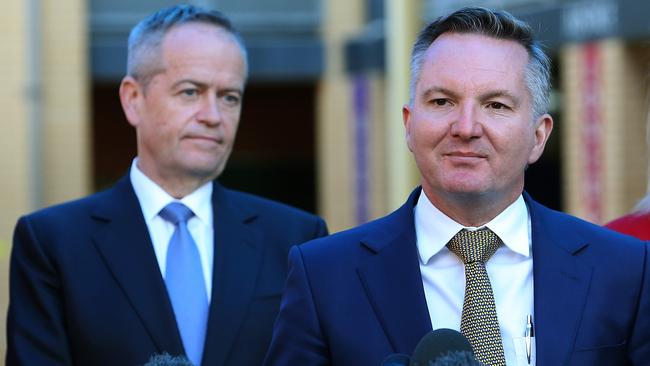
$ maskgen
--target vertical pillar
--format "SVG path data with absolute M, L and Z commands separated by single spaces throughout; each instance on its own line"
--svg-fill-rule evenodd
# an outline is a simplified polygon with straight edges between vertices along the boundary
M 646 106 L 648 52 L 640 46 L 629 45 L 620 40 L 612 39 L 586 44 L 576 44 L 565 46 L 561 52 L 561 69 L 564 95 L 562 103 L 564 107 L 564 117 L 560 127 L 563 131 L 564 193 L 566 211 L 599 224 L 606 222 L 629 211 L 645 193 L 647 159 L 645 139 Z
M 409 76 L 411 48 L 421 24 L 420 11 L 421 1 L 413 0 L 404 0 L 400 1 L 386 1 L 386 68 L 387 76 L 386 87 L 385 120 L 387 159 L 386 173 L 387 189 L 386 193 L 388 208 L 392 210 L 400 206 L 419 180 L 419 175 L 412 157 L 406 145 L 401 109 L 403 105 L 409 101 Z
M 9 249 L 13 227 L 18 216 L 31 208 L 30 195 L 30 163 L 31 159 L 29 145 L 29 91 L 27 85 L 28 65 L 27 67 L 28 39 L 26 17 L 27 8 L 22 1 L 10 1 L 0 13 L 0 55 L 0 83 L 5 86 L 0 89 L 0 109 L 3 113 L 2 124 L 2 132 L 0 136 L 0 169 L 3 173 L 0 183 L 0 201 L 2 205 L 0 212 L 0 260 L 4 259 Z
M 325 62 L 326 68 L 318 89 L 317 98 L 317 149 L 318 169 L 317 173 L 320 214 L 325 218 L 331 231 L 335 232 L 354 225 L 355 221 L 354 190 L 354 168 L 353 131 L 350 121 L 354 118 L 353 89 L 345 73 L 344 56 L 344 46 L 346 41 L 359 32 L 363 24 L 364 3 L 360 1 L 332 0 L 323 2 L 323 34 L 326 58 Z
M 79 197 L 88 194 L 91 188 L 91 172 L 89 106 L 89 79 L 87 35 L 87 4 L 85 0 L 68 0 L 64 1 L 41 1 L 42 37 L 42 64 L 43 86 L 42 124 L 43 158 L 43 204 L 47 205 Z

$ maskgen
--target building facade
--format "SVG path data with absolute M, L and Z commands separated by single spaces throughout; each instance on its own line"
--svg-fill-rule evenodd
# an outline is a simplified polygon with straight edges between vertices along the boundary
M 466 4 L 506 9 L 530 22 L 555 62 L 552 112 L 556 125 L 543 159 L 528 170 L 526 189 L 544 203 L 601 224 L 630 210 L 645 193 L 647 184 L 648 73 L 650 69 L 650 26 L 644 15 L 650 13 L 650 4 L 640 0 L 547 1 L 535 0 L 197 0 L 192 3 L 224 11 L 242 32 L 249 51 L 250 73 L 237 143 L 223 181 L 233 187 L 273 198 L 322 214 L 335 232 L 383 215 L 398 207 L 419 180 L 404 138 L 400 107 L 408 101 L 409 53 L 417 31 L 425 22 Z M 166 0 L 100 0 L 30 1 L 11 0 L 0 16 L 0 77 L 5 88 L 0 89 L 0 105 L 5 114 L 0 142 L 0 167 L 4 173 L 0 189 L 0 313 L 6 314 L 7 266 L 13 225 L 21 214 L 103 189 L 125 173 L 135 153 L 135 134 L 122 115 L 117 92 L 126 67 L 126 40 L 130 27 L 151 11 L 177 2 Z

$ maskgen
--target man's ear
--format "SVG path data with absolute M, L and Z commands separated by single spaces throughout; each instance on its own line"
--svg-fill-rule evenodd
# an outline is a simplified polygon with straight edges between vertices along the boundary
M 405 104 L 402 109 L 403 121 L 404 126 L 405 130 L 405 137 L 407 145 L 410 151 L 413 151 L 411 147 L 411 134 L 410 130 L 411 126 L 411 120 L 410 122 L 411 114 L 410 106 L 409 104 Z
M 552 117 L 548 114 L 544 114 L 538 118 L 535 122 L 535 143 L 532 150 L 528 160 L 528 165 L 532 164 L 538 160 L 541 156 L 544 150 L 546 144 L 553 128 L 553 121 Z
M 141 121 L 140 114 L 141 106 L 143 102 L 144 95 L 144 91 L 140 83 L 131 76 L 125 76 L 120 85 L 119 94 L 122 107 L 128 121 L 132 126 L 137 127 Z

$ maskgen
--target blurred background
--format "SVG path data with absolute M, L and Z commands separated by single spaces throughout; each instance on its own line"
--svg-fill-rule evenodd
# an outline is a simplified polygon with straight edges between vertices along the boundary
M 527 171 L 526 189 L 542 203 L 600 224 L 628 212 L 645 193 L 647 182 L 646 122 L 648 118 L 648 77 L 650 70 L 650 3 L 644 0 L 491 0 L 198 0 L 191 3 L 224 11 L 242 33 L 249 50 L 250 75 L 235 149 L 221 181 L 227 186 L 279 200 L 322 215 L 333 233 L 383 215 L 398 207 L 418 183 L 418 175 L 404 141 L 401 108 L 408 99 L 408 66 L 410 47 L 419 29 L 430 20 L 467 4 L 505 9 L 530 22 L 554 61 L 552 106 L 555 128 L 543 158 Z M 126 172 L 135 153 L 135 132 L 127 123 L 118 101 L 118 88 L 126 66 L 126 41 L 130 27 L 152 11 L 178 2 L 163 0 L 8 0 L 0 13 L 0 109 L 3 113 L 0 137 L 0 256 L 0 355 L 4 354 L 4 321 L 7 298 L 7 272 L 13 227 L 19 215 L 106 188 Z

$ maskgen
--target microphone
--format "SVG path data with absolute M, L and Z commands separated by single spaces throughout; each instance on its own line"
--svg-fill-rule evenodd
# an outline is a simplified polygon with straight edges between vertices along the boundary
M 469 342 L 460 332 L 450 329 L 441 328 L 427 334 L 421 340 L 416 347 L 412 357 L 409 366 L 474 366 L 483 365 L 474 358 L 472 347 Z
M 385 359 L 384 360 L 381 365 L 384 366 L 410 366 L 410 357 L 404 354 L 391 354 Z
M 472 352 L 466 351 L 452 351 L 440 357 L 428 365 L 432 366 L 484 366 L 486 365 L 479 361 L 477 361 Z
M 162 354 L 157 354 L 152 356 L 144 366 L 196 366 L 189 360 L 183 356 L 179 356 L 173 357 L 167 353 Z

